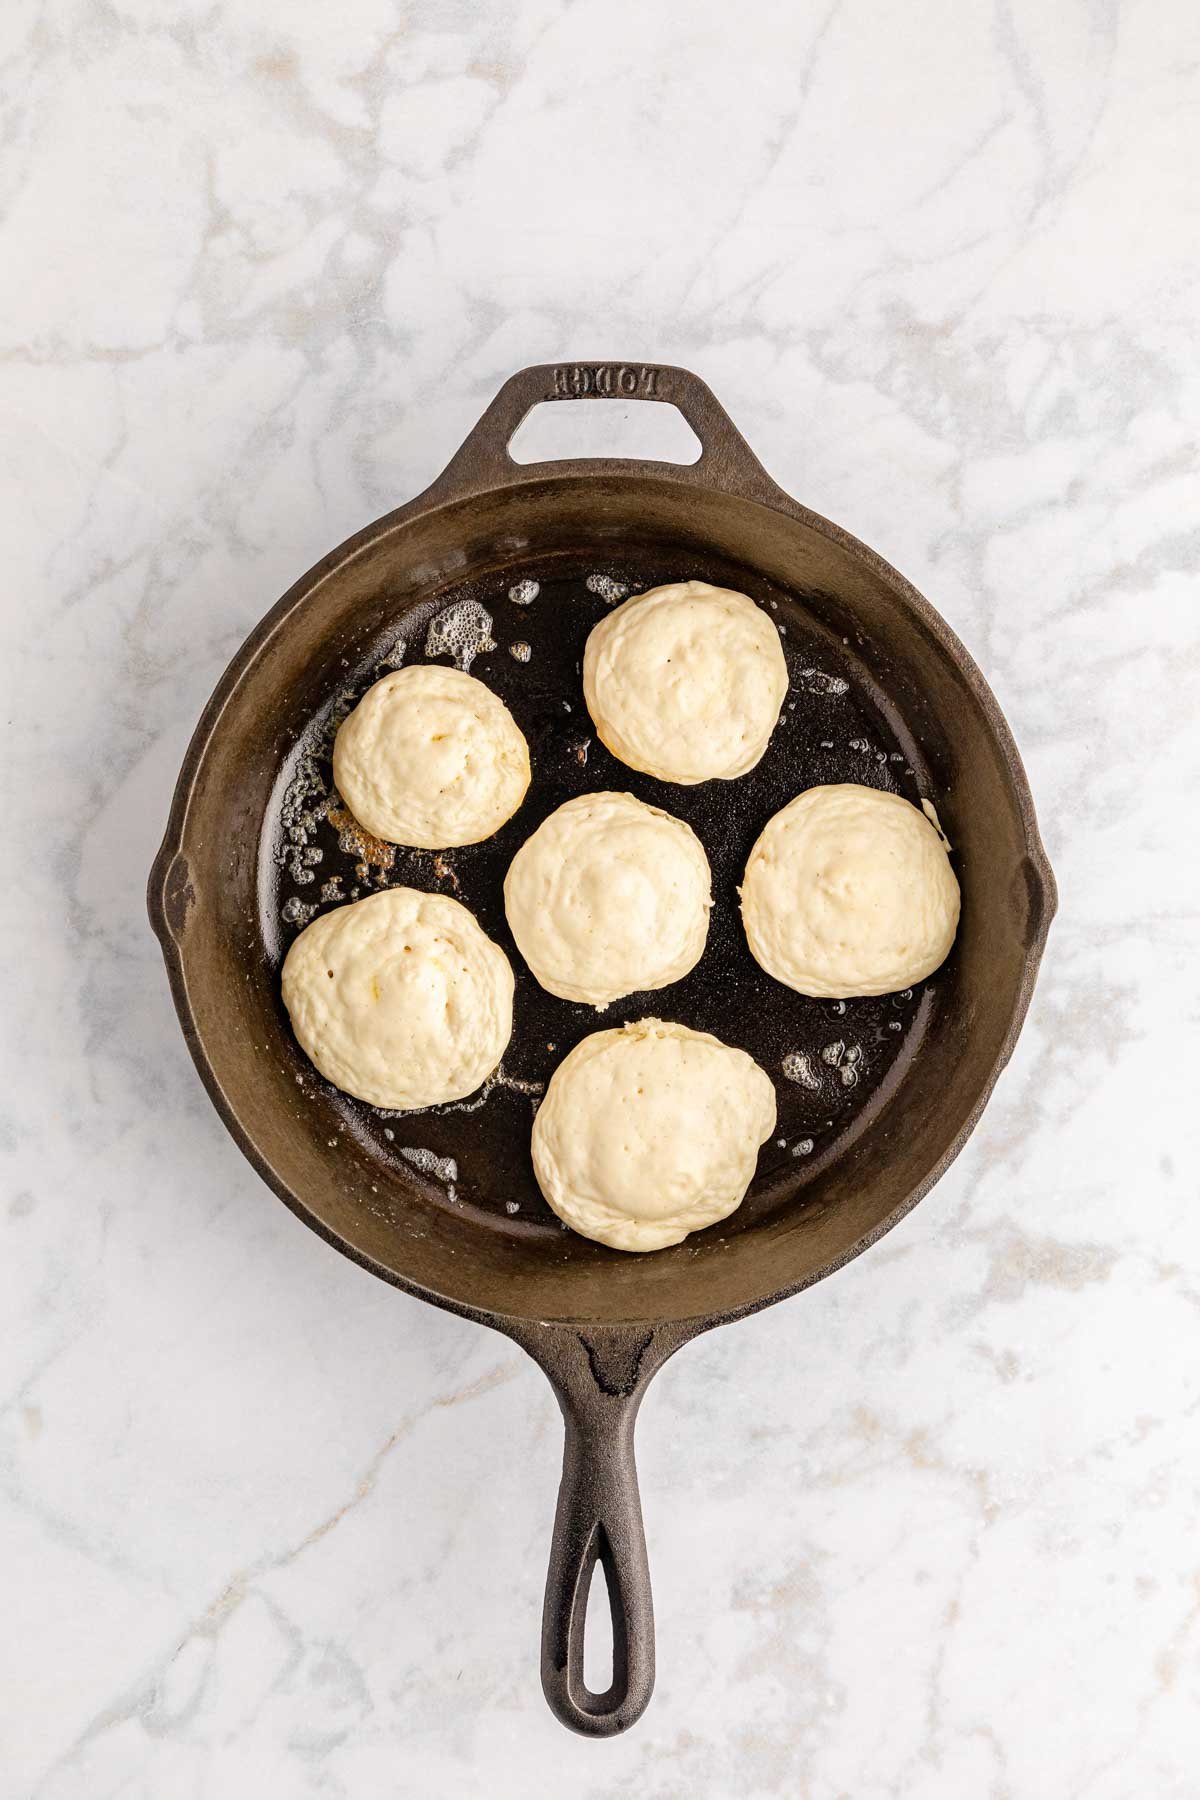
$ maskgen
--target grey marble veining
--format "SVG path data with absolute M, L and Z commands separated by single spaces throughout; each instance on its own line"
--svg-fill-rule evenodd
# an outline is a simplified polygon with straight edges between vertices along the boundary
M 1140 4 L 636 6 L 629 0 L 344 5 L 64 0 L 5 8 L 0 363 L 5 569 L 4 1075 L 0 1114 L 0 1794 L 49 1800 L 561 1796 L 593 1800 L 1185 1800 L 1195 1794 L 1200 1655 L 1197 780 L 1197 122 L 1200 27 L 1193 7 Z M 211 685 L 251 624 L 318 555 L 436 474 L 505 375 L 528 361 L 596 355 L 683 362 L 705 376 L 781 484 L 869 541 L 927 592 L 985 667 L 1024 752 L 1063 903 L 1027 1032 L 967 1153 L 896 1234 L 804 1298 L 695 1344 L 661 1374 L 643 1412 L 639 1444 L 658 1613 L 659 1689 L 643 1725 L 615 1744 L 576 1742 L 550 1720 L 535 1678 L 541 1588 L 560 1450 L 558 1412 L 539 1373 L 503 1340 L 397 1295 L 333 1254 L 274 1201 L 226 1138 L 186 1059 L 141 898 L 184 744 Z

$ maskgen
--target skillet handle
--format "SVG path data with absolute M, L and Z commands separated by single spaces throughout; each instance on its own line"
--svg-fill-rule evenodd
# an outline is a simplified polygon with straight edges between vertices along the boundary
M 553 1713 L 567 1726 L 588 1736 L 614 1736 L 637 1721 L 651 1698 L 655 1676 L 653 1604 L 634 1453 L 634 1428 L 641 1401 L 651 1376 L 693 1332 L 685 1327 L 607 1327 L 585 1333 L 548 1324 L 511 1331 L 548 1375 L 563 1413 L 565 1429 L 564 1459 L 551 1547 L 542 1621 L 541 1672 L 543 1689 Z M 596 1561 L 605 1575 L 612 1621 L 612 1681 L 602 1693 L 589 1690 L 584 1679 L 585 1620 Z
M 599 1430 L 564 1405 L 565 1447 L 543 1609 L 541 1675 L 546 1699 L 561 1722 L 586 1735 L 612 1735 L 638 1720 L 651 1698 L 655 1676 L 653 1601 L 634 1454 L 634 1401 L 626 1400 L 618 1413 Z M 584 1674 L 585 1621 L 597 1559 L 604 1573 L 612 1622 L 612 1683 L 597 1694 L 587 1687 Z
M 449 499 L 557 476 L 585 474 L 593 478 L 647 474 L 744 496 L 771 504 L 793 504 L 771 479 L 706 383 L 696 374 L 677 366 L 636 362 L 605 361 L 534 365 L 518 372 L 505 382 L 440 476 L 421 499 Z M 574 459 L 528 464 L 516 464 L 507 448 L 518 426 L 537 404 L 565 399 L 607 399 L 675 404 L 702 444 L 697 461 L 687 465 L 636 459 Z

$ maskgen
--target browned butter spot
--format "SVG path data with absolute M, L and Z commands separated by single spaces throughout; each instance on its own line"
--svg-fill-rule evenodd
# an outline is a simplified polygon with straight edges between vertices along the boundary
M 396 846 L 370 835 L 344 807 L 330 806 L 327 817 L 339 833 L 339 843 L 343 851 L 357 853 L 363 862 L 384 869 L 389 869 L 395 864 Z

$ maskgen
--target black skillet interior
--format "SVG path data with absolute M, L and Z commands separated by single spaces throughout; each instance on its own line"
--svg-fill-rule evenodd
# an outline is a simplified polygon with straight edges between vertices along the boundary
M 893 1094 L 931 1025 L 953 962 L 914 991 L 882 998 L 819 1002 L 793 993 L 765 974 L 748 954 L 736 892 L 753 841 L 772 814 L 803 789 L 821 783 L 856 782 L 897 792 L 917 804 L 927 795 L 945 812 L 914 736 L 859 654 L 860 643 L 823 623 L 799 598 L 748 568 L 687 546 L 672 554 L 659 546 L 598 559 L 585 553 L 515 559 L 487 575 L 402 606 L 337 669 L 293 745 L 262 824 L 258 883 L 261 941 L 273 979 L 289 943 L 314 915 L 392 884 L 445 892 L 463 901 L 506 952 L 516 974 L 515 1029 L 498 1081 L 472 1099 L 416 1114 L 388 1115 L 341 1094 L 317 1075 L 292 1038 L 278 998 L 279 1034 L 317 1131 L 332 1148 L 350 1137 L 380 1178 L 356 1183 L 360 1204 L 386 1220 L 396 1191 L 419 1183 L 430 1207 L 450 1210 L 516 1240 L 563 1238 L 563 1251 L 611 1260 L 623 1256 L 569 1235 L 542 1199 L 532 1172 L 528 1140 L 538 1094 L 564 1055 L 587 1033 L 648 1014 L 679 1021 L 748 1050 L 775 1080 L 779 1109 L 777 1132 L 761 1152 L 756 1178 L 739 1212 L 694 1240 L 732 1239 L 786 1207 L 793 1210 Z M 632 995 L 603 1012 L 551 996 L 533 980 L 513 942 L 503 908 L 503 877 L 518 846 L 552 810 L 574 795 L 605 789 L 625 790 L 686 820 L 700 836 L 712 865 L 715 902 L 705 956 L 687 978 L 660 991 Z M 780 720 L 759 766 L 740 780 L 687 787 L 658 781 L 621 765 L 601 744 L 583 701 L 580 671 L 586 635 L 620 595 L 689 577 L 741 589 L 762 604 L 780 631 L 791 682 Z M 460 662 L 504 699 L 530 743 L 533 783 L 519 812 L 488 842 L 438 854 L 385 846 L 363 838 L 333 792 L 330 757 L 336 724 L 369 686 L 395 666 L 428 660 Z

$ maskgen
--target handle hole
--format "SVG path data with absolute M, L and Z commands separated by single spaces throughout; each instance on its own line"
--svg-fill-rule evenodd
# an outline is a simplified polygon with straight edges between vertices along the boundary
M 596 1716 L 607 1714 L 623 1703 L 628 1690 L 628 1640 L 615 1558 L 603 1523 L 596 1523 L 582 1560 L 572 1606 L 568 1656 L 568 1682 L 572 1702 L 583 1712 Z M 606 1616 L 607 1627 L 596 1622 L 599 1614 Z
M 677 407 L 667 402 L 644 403 L 609 400 L 566 399 L 538 404 L 528 413 L 515 432 L 508 447 L 510 457 L 519 464 L 579 458 L 628 458 L 691 465 L 702 455 L 702 444 Z
M 592 1570 L 588 1591 L 584 1624 L 583 1671 L 584 1686 L 593 1697 L 607 1694 L 613 1686 L 614 1637 L 611 1599 L 607 1572 L 601 1559 L 597 1558 Z

